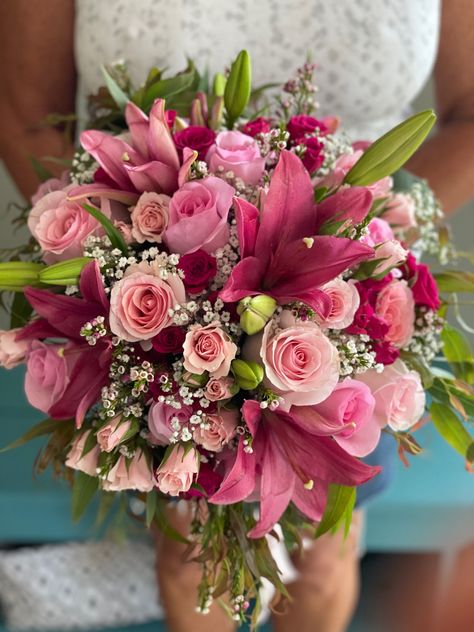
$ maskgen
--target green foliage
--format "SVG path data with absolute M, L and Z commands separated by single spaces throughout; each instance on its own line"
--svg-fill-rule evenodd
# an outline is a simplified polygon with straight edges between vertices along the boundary
M 108 90 L 111 96 L 119 109 L 119 110 L 123 111 L 130 99 L 129 97 L 122 89 L 111 75 L 108 70 L 105 66 L 101 66 L 101 71 L 105 81 Z
M 21 327 L 27 324 L 31 316 L 33 309 L 26 297 L 23 293 L 17 292 L 14 296 L 10 309 L 10 328 L 13 329 Z
M 444 270 L 443 272 L 439 272 L 434 274 L 438 288 L 440 292 L 454 293 L 458 292 L 465 293 L 474 293 L 474 273 L 465 271 L 453 270 Z
M 463 333 L 446 323 L 441 334 L 441 338 L 443 345 L 443 351 L 444 355 L 455 375 L 470 384 L 474 383 L 474 361 L 469 342 Z
M 472 455 L 472 451 L 471 446 L 473 439 L 459 418 L 448 406 L 436 402 L 431 405 L 430 410 L 431 418 L 435 427 L 439 433 L 446 441 L 453 448 L 465 458 L 468 459 L 468 449 L 470 452 L 469 456 Z
M 99 485 L 99 478 L 90 476 L 81 471 L 77 471 L 74 478 L 72 494 L 72 517 L 74 521 L 78 521 L 82 516 L 98 489 Z
M 251 90 L 251 63 L 249 54 L 246 50 L 242 50 L 238 55 L 231 67 L 230 73 L 225 87 L 224 96 L 224 100 L 227 116 L 227 125 L 230 130 L 237 119 L 244 111 L 250 98 Z
M 31 428 L 18 439 L 4 448 L 0 449 L 0 453 L 19 447 L 34 439 L 52 433 L 62 424 L 72 424 L 72 421 L 54 420 L 49 418 L 40 422 Z
M 194 99 L 196 89 L 199 82 L 199 75 L 193 63 L 189 59 L 188 65 L 185 71 L 173 77 L 163 79 L 153 82 L 146 87 L 140 101 L 136 104 L 146 112 L 150 110 L 154 101 L 158 98 L 166 99 L 168 107 L 173 107 L 173 98 L 186 92 L 192 93 Z
M 88 204 L 84 204 L 83 208 L 101 224 L 110 240 L 114 248 L 119 248 L 125 255 L 127 252 L 127 245 L 121 233 L 105 215 L 98 209 Z
M 356 488 L 340 485 L 330 484 L 325 511 L 321 521 L 316 531 L 316 538 L 336 528 L 344 521 L 346 530 L 350 524 L 356 497 Z
M 359 185 L 363 186 L 372 184 L 378 180 L 394 173 L 412 156 L 425 139 L 435 122 L 436 116 L 432 110 L 425 110 L 412 116 L 389 131 L 370 146 L 345 176 L 344 182 L 354 186 Z

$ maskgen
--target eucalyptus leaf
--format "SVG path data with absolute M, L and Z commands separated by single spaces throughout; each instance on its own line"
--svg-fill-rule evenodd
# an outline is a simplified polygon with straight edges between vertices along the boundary
M 250 98 L 251 90 L 251 65 L 249 53 L 243 49 L 238 55 L 231 67 L 230 73 L 225 87 L 224 96 L 224 102 L 227 115 L 227 123 L 230 130 L 237 119 L 244 111 Z
M 88 475 L 81 471 L 77 471 L 74 478 L 72 494 L 72 517 L 75 522 L 81 518 L 99 487 L 99 481 L 98 477 L 93 477 Z
M 431 109 L 417 113 L 395 127 L 372 144 L 345 176 L 344 182 L 353 186 L 366 186 L 394 173 L 408 160 L 423 142 L 436 121 L 436 114 Z
M 123 91 L 110 74 L 105 66 L 101 66 L 101 71 L 105 81 L 107 89 L 118 107 L 122 112 L 126 106 L 130 99 L 128 95 Z
M 105 215 L 98 209 L 85 203 L 82 207 L 101 224 L 110 240 L 114 248 L 119 248 L 125 255 L 127 252 L 127 245 L 121 233 Z
M 348 508 L 354 505 L 356 491 L 355 487 L 350 487 L 342 485 L 330 484 L 329 491 L 325 511 L 316 531 L 316 537 L 320 536 L 337 526 L 345 516 Z
M 473 441 L 473 439 L 459 418 L 449 407 L 439 403 L 433 403 L 430 408 L 430 413 L 433 424 L 439 433 L 445 440 L 448 444 L 464 457 L 467 457 L 467 452 Z

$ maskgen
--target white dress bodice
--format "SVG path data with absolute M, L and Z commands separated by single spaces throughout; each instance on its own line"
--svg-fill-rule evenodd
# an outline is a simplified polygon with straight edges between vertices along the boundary
M 189 55 L 201 70 L 221 71 L 243 47 L 249 49 L 253 64 L 254 85 L 288 80 L 310 53 L 318 68 L 316 77 L 321 115 L 334 114 L 340 117 L 353 139 L 373 139 L 397 123 L 406 115 L 411 103 L 423 86 L 431 72 L 436 55 L 438 40 L 440 0 L 171 0 L 76 0 L 76 54 L 80 86 L 79 92 L 81 101 L 103 83 L 99 65 L 120 60 L 127 61 L 133 80 L 139 84 L 153 65 L 175 72 L 184 68 Z

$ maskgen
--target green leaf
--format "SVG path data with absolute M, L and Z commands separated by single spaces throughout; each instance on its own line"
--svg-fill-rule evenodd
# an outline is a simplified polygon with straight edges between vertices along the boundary
M 243 112 L 249 100 L 251 92 L 251 67 L 250 56 L 246 50 L 242 50 L 238 55 L 231 67 L 230 73 L 225 87 L 224 96 L 224 101 L 227 114 L 227 122 L 230 130 L 234 123 Z
M 53 174 L 38 160 L 30 155 L 29 159 L 34 170 L 37 176 L 41 182 L 44 182 L 52 178 L 53 178 Z
M 129 97 L 120 87 L 112 77 L 105 66 L 101 66 L 101 71 L 105 81 L 107 89 L 120 110 L 123 111 L 129 101 Z
M 351 185 L 369 185 L 397 171 L 413 154 L 423 142 L 437 119 L 435 113 L 430 109 L 415 114 L 385 134 L 371 145 L 345 176 L 344 182 Z
M 401 358 L 408 364 L 410 368 L 418 372 L 421 378 L 424 389 L 429 389 L 433 383 L 434 377 L 429 366 L 421 355 L 410 352 L 402 351 L 401 354 Z
M 447 443 L 465 458 L 472 443 L 473 439 L 459 418 L 449 407 L 439 403 L 433 403 L 430 408 L 430 413 L 434 426 Z
M 146 525 L 149 529 L 153 521 L 156 513 L 157 505 L 158 498 L 156 490 L 147 493 L 146 500 Z
M 10 310 L 11 317 L 10 322 L 10 328 L 12 329 L 22 327 L 27 324 L 32 313 L 33 309 L 29 302 L 23 293 L 16 292 Z
M 66 424 L 69 422 L 61 420 L 61 421 L 50 419 L 46 419 L 37 424 L 30 429 L 18 439 L 0 450 L 0 453 L 2 453 L 21 446 L 38 437 L 52 433 L 62 424 Z M 73 423 L 71 419 L 69 423 Z
M 98 209 L 85 203 L 82 207 L 97 220 L 102 225 L 114 248 L 119 248 L 125 255 L 127 252 L 127 245 L 121 233 L 105 215 Z
M 443 354 L 450 365 L 455 375 L 463 379 L 469 384 L 474 383 L 474 361 L 470 345 L 468 340 L 464 334 L 447 323 L 445 323 L 441 336 L 441 340 L 443 344 Z
M 171 539 L 185 544 L 189 544 L 189 540 L 186 538 L 174 528 L 170 524 L 165 512 L 166 510 L 166 506 L 169 502 L 167 499 L 157 498 L 157 503 L 156 510 L 153 522 L 162 533 Z
M 81 518 L 84 512 L 91 501 L 99 486 L 99 481 L 98 477 L 93 477 L 86 474 L 83 472 L 79 471 L 75 474 L 72 493 L 72 517 L 75 522 Z
M 183 72 L 173 77 L 156 81 L 145 90 L 142 99 L 142 109 L 147 113 L 152 106 L 155 99 L 160 98 L 167 99 L 185 91 L 191 90 L 199 77 L 193 63 L 189 61 L 187 69 Z
M 433 274 L 440 292 L 455 292 L 474 293 L 474 273 L 455 270 L 449 270 Z
M 316 538 L 329 531 L 339 524 L 344 518 L 350 507 L 354 505 L 356 492 L 355 487 L 351 487 L 340 485 L 330 484 L 329 491 L 325 511 L 321 521 L 316 531 Z

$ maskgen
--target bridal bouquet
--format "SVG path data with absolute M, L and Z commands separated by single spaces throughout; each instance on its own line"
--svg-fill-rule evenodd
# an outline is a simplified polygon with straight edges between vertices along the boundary
M 258 590 L 263 576 L 285 593 L 266 536 L 282 537 L 289 549 L 301 542 L 302 534 L 317 536 L 349 523 L 357 489 L 381 470 L 361 460 L 375 449 L 383 431 L 396 437 L 401 457 L 421 451 L 412 434 L 426 412 L 443 437 L 470 463 L 474 453 L 466 422 L 474 411 L 473 358 L 464 336 L 445 321 L 446 310 L 458 291 L 473 290 L 473 277 L 453 269 L 435 276 L 410 250 L 431 252 L 445 263 L 454 257 L 435 198 L 426 184 L 398 170 L 425 138 L 435 120 L 432 111 L 416 114 L 374 143 L 349 143 L 336 117 L 317 118 L 312 64 L 306 63 L 276 97 L 251 89 L 249 57 L 243 50 L 226 75 L 216 75 L 211 88 L 190 62 L 187 71 L 167 79 L 155 68 L 137 91 L 120 65 L 104 70 L 106 86 L 90 99 L 92 120 L 68 169 L 60 179 L 47 179 L 36 192 L 26 218 L 33 239 L 20 258 L 0 265 L 0 288 L 17 293 L 11 306 L 13 329 L 0 333 L 0 362 L 7 368 L 26 362 L 25 392 L 30 403 L 49 416 L 18 442 L 47 433 L 49 440 L 38 460 L 40 470 L 49 464 L 73 483 L 73 514 L 78 518 L 96 493 L 108 499 L 130 489 L 143 500 L 143 521 L 189 544 L 189 556 L 203 565 L 198 608 L 207 613 L 212 600 L 229 591 L 231 616 L 237 620 L 258 615 Z M 166 505 L 179 499 L 189 501 L 193 516 L 190 535 L 177 533 L 166 520 Z M 434 367 L 435 360 L 444 355 L 452 369 Z

